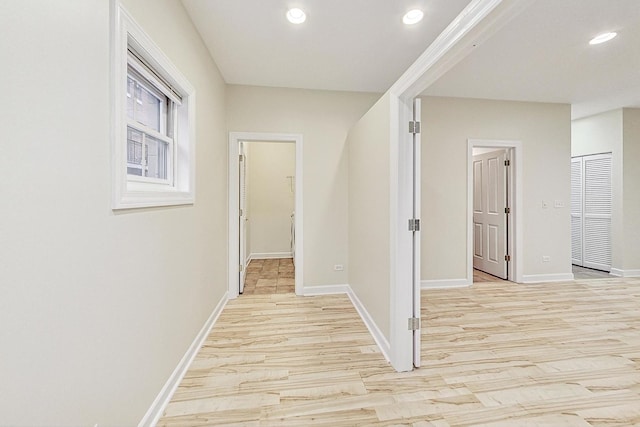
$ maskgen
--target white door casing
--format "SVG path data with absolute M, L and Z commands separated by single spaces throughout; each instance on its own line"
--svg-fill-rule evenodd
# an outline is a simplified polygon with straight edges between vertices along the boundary
M 295 264 L 295 293 L 300 296 L 303 292 L 304 262 L 303 258 L 304 238 L 303 221 L 304 217 L 303 206 L 303 134 L 247 132 L 229 132 L 228 159 L 228 288 L 227 295 L 230 300 L 238 297 L 240 287 L 239 282 L 240 277 L 238 273 L 240 262 L 239 234 L 240 235 L 239 225 L 240 169 L 239 159 L 241 142 L 272 142 L 295 143 L 295 223 L 296 243 L 294 256 Z
M 240 263 L 239 284 L 239 293 L 243 293 L 244 289 L 246 269 L 247 265 L 247 202 L 247 190 L 246 175 L 247 167 L 246 144 L 241 142 L 239 146 L 239 201 L 239 221 L 238 225 L 239 231 L 239 259 Z
M 407 190 L 410 181 L 407 177 L 411 159 L 406 125 L 412 116 L 411 102 L 459 61 L 473 50 L 476 45 L 487 39 L 519 13 L 532 4 L 534 0 L 522 0 L 509 2 L 501 0 L 472 0 L 465 9 L 394 84 L 389 90 L 390 98 L 390 176 L 391 180 L 390 205 L 390 262 L 390 362 L 397 371 L 407 371 L 413 369 L 413 352 L 414 348 L 412 336 L 406 333 L 406 320 L 412 311 L 412 272 L 419 271 L 420 266 L 412 267 L 411 245 L 407 244 L 406 221 L 410 214 L 411 193 Z M 521 217 L 522 199 L 515 198 L 516 218 L 512 223 L 516 231 L 514 254 L 522 253 L 522 243 Z M 520 141 L 502 141 L 507 147 L 518 146 L 514 153 L 516 163 L 520 165 L 522 158 Z M 515 256 L 514 280 L 522 282 L 522 269 L 521 260 Z M 471 281 L 473 276 L 471 244 L 468 244 L 467 280 Z M 467 240 L 471 241 L 471 209 L 469 209 Z M 514 186 L 521 187 L 522 177 L 519 168 Z M 469 154 L 475 141 L 469 140 Z
M 474 268 L 507 280 L 507 232 L 506 167 L 505 163 L 506 157 L 506 150 L 499 150 L 473 156 L 473 236 L 474 243 L 473 264 Z
M 508 263 L 507 280 L 519 283 L 523 282 L 523 256 L 524 252 L 523 237 L 523 202 L 524 198 L 523 181 L 523 150 L 521 141 L 513 140 L 498 140 L 468 139 L 467 144 L 467 250 L 467 281 L 471 286 L 473 282 L 474 246 L 473 206 L 474 202 L 473 163 L 474 149 L 481 148 L 487 152 L 501 150 L 506 150 L 506 154 L 510 164 L 507 169 L 507 203 L 510 210 L 507 222 L 507 252 L 511 259 Z

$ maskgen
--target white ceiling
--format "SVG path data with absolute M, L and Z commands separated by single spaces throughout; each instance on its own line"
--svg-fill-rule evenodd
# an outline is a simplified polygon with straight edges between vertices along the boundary
M 385 92 L 461 11 L 471 0 L 181 0 L 201 35 L 227 83 L 264 86 L 353 91 Z M 425 12 L 424 20 L 412 27 L 402 24 L 402 17 L 408 10 L 418 7 Z M 307 21 L 300 25 L 290 24 L 284 16 L 290 7 L 299 7 L 307 13 Z
M 227 83 L 263 86 L 356 91 L 385 92 L 470 1 L 462 0 L 182 0 Z M 470 54 L 423 93 L 429 95 L 562 103 L 572 103 L 574 118 L 621 107 L 640 107 L 640 0 L 535 0 L 533 4 Z M 405 26 L 401 21 L 403 14 L 416 6 L 425 11 L 425 20 L 414 26 Z M 290 7 L 301 7 L 307 14 L 307 22 L 297 26 L 286 21 L 285 14 Z M 587 44 L 593 36 L 606 31 L 616 31 L 620 34 L 612 41 L 596 47 Z
M 525 101 L 565 103 L 572 104 L 572 116 L 577 118 L 621 107 L 640 107 L 640 0 L 536 0 L 533 4 L 426 90 L 426 95 L 465 97 Z M 609 31 L 618 32 L 618 36 L 610 42 L 594 46 L 588 44 L 589 40 L 598 34 Z

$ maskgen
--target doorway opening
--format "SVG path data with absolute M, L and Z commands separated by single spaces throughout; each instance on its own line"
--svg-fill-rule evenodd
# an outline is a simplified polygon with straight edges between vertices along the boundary
M 289 292 L 302 293 L 303 250 L 302 213 L 302 135 L 296 134 L 255 133 L 231 132 L 229 139 L 229 281 L 228 297 L 233 299 L 244 293 L 266 293 Z
M 295 264 L 293 258 L 295 243 L 295 144 L 288 142 L 248 142 L 240 141 L 239 205 L 240 209 L 239 232 L 240 262 L 240 294 L 259 294 L 294 293 L 294 278 Z
M 521 145 L 520 141 L 485 140 L 475 140 L 469 139 L 468 144 L 468 229 L 467 237 L 468 259 L 467 283 L 507 280 L 517 282 L 522 281 L 522 261 L 519 256 L 522 252 L 520 245 L 522 233 L 522 206 Z

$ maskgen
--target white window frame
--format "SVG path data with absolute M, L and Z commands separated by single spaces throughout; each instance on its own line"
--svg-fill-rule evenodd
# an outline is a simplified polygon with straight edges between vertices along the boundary
M 112 94 L 111 110 L 112 116 L 112 184 L 113 188 L 112 209 L 124 209 L 191 204 L 195 203 L 195 89 L 122 6 L 118 0 L 112 0 L 111 62 L 112 66 L 111 80 Z M 133 50 L 156 75 L 146 72 L 142 76 L 158 87 L 169 87 L 173 93 L 169 97 L 174 101 L 176 126 L 171 146 L 168 164 L 169 170 L 167 179 L 149 179 L 127 174 L 127 126 L 129 122 L 127 115 L 126 98 L 128 63 L 140 73 L 138 65 L 129 59 L 129 49 Z M 165 90 L 160 91 L 167 94 Z

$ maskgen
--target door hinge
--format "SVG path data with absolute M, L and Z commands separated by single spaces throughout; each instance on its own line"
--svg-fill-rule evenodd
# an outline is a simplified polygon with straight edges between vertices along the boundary
M 243 209 L 240 209 L 239 212 L 241 218 L 243 215 Z
M 505 255 L 505 261 L 509 262 L 510 260 L 511 262 L 511 256 L 509 255 Z
M 243 162 L 242 161 L 244 160 L 244 156 L 245 155 L 241 154 L 239 156 L 239 161 Z
M 420 318 L 412 317 L 410 318 L 408 318 L 408 330 L 413 331 L 419 330 L 420 328 Z
M 508 159 L 504 161 L 504 165 L 506 166 L 510 166 L 510 159 L 509 161 Z
M 418 121 L 410 121 L 409 124 L 409 133 L 414 134 L 419 134 L 421 130 L 421 123 Z
M 408 228 L 408 230 L 413 232 L 418 231 L 420 231 L 420 219 L 409 219 Z
M 239 271 L 242 272 L 244 268 L 244 267 L 241 263 L 239 266 Z
M 509 207 L 505 207 L 505 214 L 510 214 L 510 209 Z

